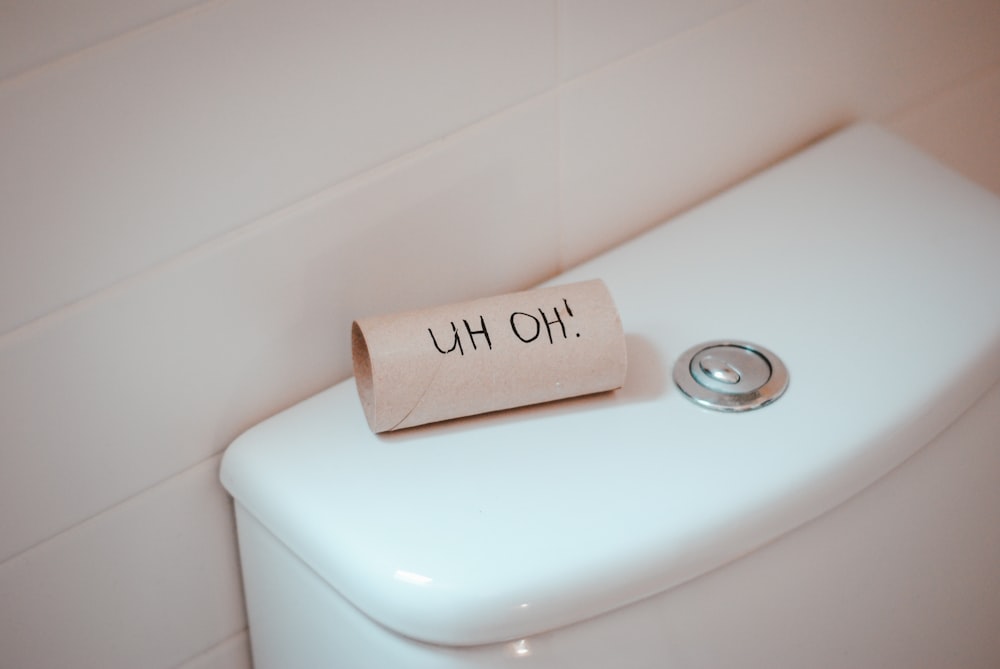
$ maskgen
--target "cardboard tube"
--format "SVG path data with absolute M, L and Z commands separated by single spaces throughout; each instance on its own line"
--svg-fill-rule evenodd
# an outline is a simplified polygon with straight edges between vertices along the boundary
M 455 418 L 620 388 L 624 382 L 626 367 L 626 345 L 620 318 L 611 296 L 602 280 L 592 280 L 414 311 L 356 320 L 352 326 L 352 352 L 356 383 L 364 412 L 371 429 L 377 433 Z

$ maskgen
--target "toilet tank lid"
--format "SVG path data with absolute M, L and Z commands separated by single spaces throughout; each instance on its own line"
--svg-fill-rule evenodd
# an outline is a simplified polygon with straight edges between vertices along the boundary
M 1000 376 L 1000 201 L 880 128 L 861 124 L 840 132 L 664 225 L 553 280 L 553 284 L 602 277 L 615 297 L 627 334 L 630 366 L 626 386 L 616 392 L 375 436 L 368 427 L 350 379 L 251 428 L 231 445 L 223 458 L 221 480 L 239 504 L 344 597 L 377 622 L 411 638 L 445 645 L 474 645 L 517 639 L 600 615 L 685 582 L 748 553 L 836 506 L 882 477 L 960 417 Z M 711 412 L 689 402 L 670 382 L 670 368 L 680 352 L 701 341 L 732 337 L 759 343 L 783 358 L 792 379 L 784 397 L 768 407 L 742 415 Z

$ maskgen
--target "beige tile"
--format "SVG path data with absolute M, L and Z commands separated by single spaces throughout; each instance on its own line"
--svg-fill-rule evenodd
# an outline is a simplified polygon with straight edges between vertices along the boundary
M 175 13 L 204 3 L 206 0 L 141 0 L 134 2 L 122 0 L 6 0 L 0 12 L 0 80 L 43 65 L 58 58 L 68 56 L 81 49 L 87 48 Z
M 909 107 L 888 119 L 887 126 L 977 183 L 1000 194 L 1000 87 L 1000 64 L 995 66 L 925 101 Z
M 349 327 L 358 316 L 519 289 L 557 272 L 558 242 L 555 215 L 554 99 L 543 97 L 391 165 L 276 214 L 154 271 L 0 339 L 0 559 L 6 558 L 221 450 L 238 434 L 261 419 L 350 375 Z
M 231 501 L 217 482 L 218 458 L 213 458 L 0 566 L 0 665 L 7 667 L 169 668 L 245 628 Z
M 564 230 L 564 262 L 570 266 L 688 207 L 851 119 L 884 117 L 1000 58 L 1000 4 L 993 2 L 940 3 L 837 1 L 800 3 L 789 0 L 768 0 L 748 5 L 630 58 L 566 85 L 560 98 L 561 186 L 561 219 Z
M 176 669 L 252 669 L 252 664 L 248 633 L 243 631 L 227 639 L 208 651 L 180 665 Z
M 695 26 L 744 4 L 748 0 L 677 0 L 669 2 L 657 0 L 559 0 L 559 37 L 560 79 L 566 81 Z
M 391 3 L 246 0 L 220 3 L 120 41 L 0 85 L 0 218 L 4 225 L 0 259 L 0 334 L 223 233 L 457 130 L 547 89 L 555 78 L 554 10 L 551 4 L 524 0 L 500 3 L 470 3 L 454 0 Z

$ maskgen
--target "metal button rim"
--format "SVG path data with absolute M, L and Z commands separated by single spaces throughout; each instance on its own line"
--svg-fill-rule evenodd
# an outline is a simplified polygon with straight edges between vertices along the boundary
M 762 346 L 739 340 L 716 340 L 699 344 L 690 348 L 682 354 L 675 364 L 673 371 L 674 382 L 686 397 L 702 407 L 725 412 L 742 412 L 760 408 L 772 403 L 780 397 L 787 389 L 789 377 L 786 367 L 777 355 Z M 745 393 L 722 393 L 709 389 L 701 384 L 692 376 L 690 368 L 695 357 L 706 350 L 723 346 L 740 347 L 761 356 L 771 367 L 771 377 L 760 387 Z

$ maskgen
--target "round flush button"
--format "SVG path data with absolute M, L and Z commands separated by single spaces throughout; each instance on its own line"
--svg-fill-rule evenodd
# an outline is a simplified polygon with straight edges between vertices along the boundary
M 778 399 L 788 386 L 788 373 L 780 359 L 770 351 L 760 346 L 741 341 L 712 341 L 693 347 L 684 353 L 674 366 L 674 382 L 686 396 L 699 405 L 716 410 L 736 412 L 760 408 Z

